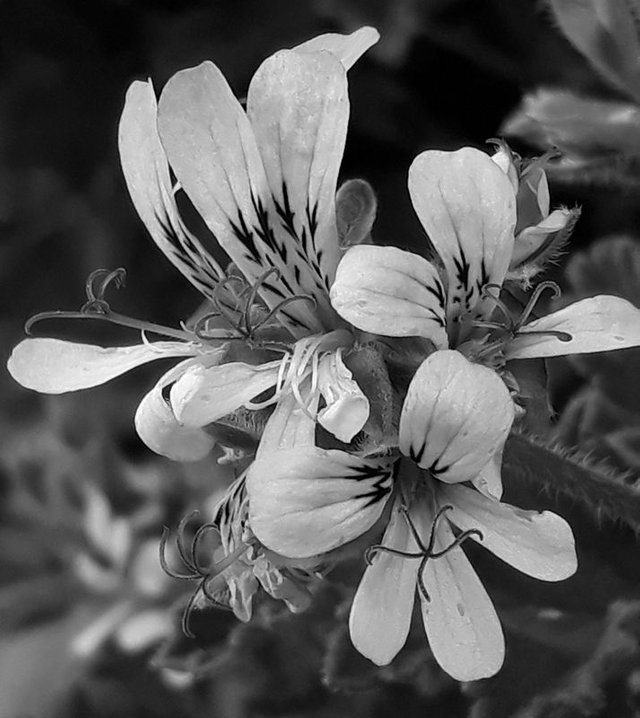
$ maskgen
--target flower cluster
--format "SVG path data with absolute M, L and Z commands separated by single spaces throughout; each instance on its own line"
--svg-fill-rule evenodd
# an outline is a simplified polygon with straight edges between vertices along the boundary
M 562 518 L 550 512 L 524 511 L 502 502 L 501 454 L 512 425 L 526 410 L 518 380 L 517 360 L 624 348 L 640 345 L 640 310 L 613 295 L 585 299 L 547 316 L 532 318 L 542 291 L 558 287 L 544 281 L 525 294 L 543 264 L 565 239 L 577 217 L 577 210 L 551 209 L 543 160 L 526 164 L 501 143 L 493 156 L 476 149 L 422 152 L 409 168 L 409 194 L 429 241 L 425 256 L 369 242 L 376 202 L 367 184 L 358 180 L 336 189 L 348 122 L 347 70 L 377 39 L 377 31 L 366 27 L 350 35 L 322 35 L 293 49 L 278 52 L 261 64 L 249 87 L 245 112 L 216 66 L 209 62 L 175 74 L 157 100 L 150 82 L 135 82 L 129 89 L 120 125 L 120 151 L 125 178 L 137 212 L 160 249 L 208 300 L 208 310 L 194 323 L 174 329 L 122 317 L 112 311 L 104 296 L 109 285 L 122 279 L 118 272 L 96 271 L 87 282 L 87 303 L 80 312 L 53 314 L 107 319 L 143 330 L 142 344 L 109 348 L 30 337 L 15 348 L 8 369 L 23 386 L 49 393 L 72 391 L 103 383 L 140 364 L 164 357 L 183 357 L 142 399 L 134 421 L 141 438 L 156 452 L 180 461 L 204 459 L 218 443 L 225 461 L 238 461 L 242 473 L 214 510 L 213 526 L 220 536 L 212 566 L 204 572 L 194 558 L 187 577 L 200 579 L 198 597 L 229 605 L 242 620 L 250 619 L 253 596 L 260 587 L 295 610 L 304 610 L 322 570 L 345 555 L 361 554 L 368 564 L 354 598 L 349 622 L 355 648 L 379 665 L 390 662 L 406 642 L 416 595 L 431 650 L 442 668 L 461 681 L 493 675 L 503 663 L 504 643 L 498 615 L 462 547 L 466 540 L 477 542 L 520 571 L 544 581 L 561 581 L 576 570 L 572 531 Z M 181 218 L 178 197 L 185 193 L 230 261 L 224 270 Z M 176 341 L 148 341 L 145 332 L 166 336 Z M 253 436 L 257 445 L 237 439 L 239 434 Z

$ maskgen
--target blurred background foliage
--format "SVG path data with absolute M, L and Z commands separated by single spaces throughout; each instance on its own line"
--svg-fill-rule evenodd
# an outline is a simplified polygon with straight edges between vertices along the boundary
M 419 627 L 393 665 L 379 670 L 351 649 L 344 621 L 361 564 L 341 566 L 305 614 L 293 616 L 271 601 L 263 601 L 250 624 L 239 624 L 231 614 L 204 607 L 193 615 L 194 642 L 180 633 L 179 614 L 190 589 L 160 573 L 157 552 L 162 524 L 174 526 L 186 512 L 200 508 L 203 519 L 234 472 L 211 461 L 181 466 L 151 455 L 137 439 L 131 422 L 136 404 L 159 370 L 144 368 L 81 396 L 39 397 L 0 377 L 0 717 L 221 716 L 425 716 L 636 716 L 640 710 L 640 558 L 636 535 L 640 526 L 640 490 L 640 357 L 631 349 L 611 357 L 598 355 L 548 363 L 555 420 L 543 430 L 545 442 L 574 447 L 575 475 L 539 477 L 512 463 L 507 498 L 523 505 L 554 508 L 572 521 L 582 568 L 562 586 L 535 584 L 476 549 L 473 556 L 504 621 L 508 650 L 505 668 L 495 679 L 460 686 L 437 669 Z M 196 310 L 200 298 L 153 246 L 131 206 L 118 164 L 115 134 L 126 88 L 133 79 L 151 77 L 158 90 L 176 70 L 212 58 L 242 97 L 258 64 L 270 53 L 326 31 L 350 31 L 366 23 L 378 27 L 383 39 L 350 73 L 351 123 L 342 176 L 367 178 L 379 194 L 374 241 L 419 249 L 422 234 L 406 193 L 406 173 L 413 156 L 427 148 L 452 149 L 505 135 L 522 154 L 537 154 L 556 146 L 561 153 L 549 167 L 554 204 L 582 205 L 582 215 L 563 265 L 548 272 L 566 290 L 561 301 L 603 292 L 618 294 L 640 305 L 640 122 L 639 5 L 633 0 L 303 0 L 0 0 L 0 331 L 3 362 L 22 335 L 23 320 L 40 310 L 79 308 L 86 276 L 96 267 L 127 267 L 129 284 L 113 298 L 117 311 L 173 325 Z M 124 331 L 86 324 L 46 327 L 56 335 L 123 344 L 138 339 Z M 593 493 L 576 490 L 586 465 L 600 481 Z M 609 492 L 607 504 L 598 493 L 599 485 Z

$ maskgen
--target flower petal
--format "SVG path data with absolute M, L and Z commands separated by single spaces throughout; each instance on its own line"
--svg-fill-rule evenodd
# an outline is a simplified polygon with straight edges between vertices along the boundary
M 607 295 L 600 295 L 578 301 L 551 314 L 535 320 L 524 326 L 513 340 L 507 345 L 505 353 L 507 360 L 513 359 L 536 358 L 615 350 L 640 346 L 640 310 L 626 300 L 619 297 Z M 570 335 L 571 339 L 566 341 L 546 332 L 561 332 Z
M 298 53 L 328 51 L 340 60 L 345 70 L 349 70 L 362 55 L 372 46 L 378 42 L 380 36 L 376 28 L 365 26 L 349 34 L 329 33 L 318 36 L 293 48 Z
M 431 354 L 419 367 L 409 387 L 400 418 L 399 443 L 401 452 L 413 459 L 422 469 L 427 469 L 437 478 L 448 483 L 466 481 L 476 477 L 503 446 L 514 418 L 513 402 L 505 385 L 492 369 L 469 362 L 461 353 L 451 350 L 442 350 Z
M 372 527 L 381 514 L 391 491 L 393 470 L 390 460 L 367 460 L 336 450 L 325 450 L 315 447 L 286 449 L 262 454 L 248 469 L 246 483 L 249 500 L 249 524 L 258 539 L 271 550 L 292 558 L 306 558 L 329 551 L 353 540 Z
M 350 635 L 354 646 L 359 652 L 377 665 L 386 665 L 390 663 L 406 642 L 410 627 L 419 564 L 417 560 L 408 559 L 380 550 L 365 571 L 352 603 L 349 622 Z M 399 511 L 397 502 L 381 542 L 382 546 L 404 551 L 416 550 L 415 543 L 410 535 L 408 524 Z
M 276 385 L 280 361 L 275 361 L 262 365 L 251 365 L 240 362 L 232 362 L 208 368 L 196 364 L 185 371 L 172 387 L 170 394 L 171 405 L 178 421 L 188 426 L 201 427 L 216 421 L 240 408 L 260 394 Z
M 276 213 L 272 218 L 275 229 L 275 241 L 280 244 L 282 259 L 295 274 L 295 282 L 305 292 L 313 295 L 320 304 L 316 311 L 333 313 L 327 302 L 327 291 L 333 280 L 340 254 L 338 244 L 335 210 L 335 199 L 338 174 L 344 150 L 349 113 L 346 71 L 338 59 L 329 53 L 303 53 L 285 50 L 277 53 L 262 63 L 252 80 L 247 94 L 247 114 L 253 128 L 271 192 Z
M 497 556 L 517 569 L 540 580 L 551 581 L 564 580 L 575 573 L 577 566 L 574 538 L 571 529 L 565 520 L 552 512 L 527 511 L 490 499 L 474 490 L 463 486 L 442 486 L 440 493 L 442 502 L 452 504 L 453 510 L 447 514 L 450 521 L 463 531 L 475 528 L 483 532 L 482 540 L 472 537 Z
M 449 280 L 447 296 L 447 316 L 449 321 L 477 305 L 483 286 L 489 283 L 501 285 L 512 254 L 516 216 L 516 204 L 513 186 L 507 176 L 487 154 L 472 148 L 464 148 L 454 152 L 427 151 L 416 157 L 409 171 L 409 190 L 415 210 L 434 247 L 443 261 Z
M 430 597 L 428 603 L 420 593 L 420 601 L 424 625 L 430 647 L 439 665 L 456 680 L 469 681 L 492 676 L 500 670 L 504 659 L 504 639 L 500 622 L 492 603 L 477 575 L 460 547 L 451 550 L 439 558 L 427 560 L 423 575 L 423 581 Z M 435 551 L 442 551 L 454 541 L 454 535 L 444 520 L 438 526 L 435 545 Z M 433 516 L 424 511 L 410 513 L 420 535 L 429 535 Z
M 501 447 L 494 455 L 490 461 L 478 475 L 470 480 L 472 485 L 483 494 L 498 501 L 502 498 L 503 488 L 501 474 L 501 470 L 503 454 L 503 450 Z
M 431 339 L 438 348 L 447 347 L 447 336 L 445 328 L 445 292 L 435 267 L 421 256 L 395 248 L 363 245 L 349 248 L 339 265 L 331 292 L 332 305 L 341 316 L 359 329 L 386 336 L 422 336 Z
M 33 338 L 24 340 L 15 347 L 8 361 L 7 367 L 13 378 L 24 387 L 47 394 L 58 394 L 98 386 L 136 367 L 152 361 L 172 357 L 193 355 L 198 352 L 194 345 L 180 342 L 158 342 L 122 347 L 112 347 L 106 348 L 94 345 L 75 343 L 52 338 Z
M 188 360 L 178 365 L 165 374 L 139 404 L 135 417 L 136 430 L 144 443 L 153 451 L 176 461 L 196 461 L 207 455 L 216 443 L 213 438 L 201 428 L 186 427 L 177 420 L 171 408 L 163 396 L 163 389 L 174 381 L 193 364 L 193 360 Z
M 249 282 L 253 283 L 271 268 L 277 268 L 281 277 L 271 276 L 268 281 L 261 284 L 261 294 L 272 308 L 284 298 L 303 293 L 295 277 L 291 249 L 284 238 L 286 234 L 271 201 L 272 190 L 269 186 L 253 131 L 246 115 L 219 69 L 213 63 L 205 62 L 197 67 L 180 71 L 169 80 L 160 97 L 158 116 L 159 134 L 170 163 L 180 183 L 218 241 Z M 280 315 L 296 332 L 304 334 L 322 330 L 309 302 L 296 302 L 289 305 Z
M 361 390 L 351 373 L 342 360 L 341 350 L 325 354 L 319 361 L 318 374 L 318 388 L 325 400 L 326 405 L 318 414 L 318 422 L 341 441 L 349 443 L 353 438 L 364 426 L 369 416 L 370 408 L 368 399 Z
M 187 228 L 180 216 L 169 172 L 169 166 L 157 132 L 157 103 L 151 82 L 135 81 L 129 88 L 119 126 L 119 148 L 123 171 L 133 204 L 155 242 L 173 264 L 199 290 L 210 299 L 220 278 L 224 276 L 222 269 Z
M 567 209 L 559 209 L 554 211 L 536 225 L 526 227 L 516 237 L 512 259 L 510 265 L 511 270 L 526 261 L 535 260 L 540 252 L 545 249 L 549 236 L 563 230 L 575 216 L 575 211 Z

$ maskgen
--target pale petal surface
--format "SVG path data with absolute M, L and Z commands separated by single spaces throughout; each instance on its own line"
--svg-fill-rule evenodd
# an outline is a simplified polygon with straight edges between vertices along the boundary
M 512 254 L 516 219 L 516 203 L 514 189 L 508 177 L 490 157 L 481 151 L 467 147 L 454 152 L 426 151 L 416 157 L 409 170 L 409 190 L 414 208 L 433 245 L 443 262 L 448 276 L 447 301 L 447 313 L 449 321 L 477 305 L 482 288 L 486 283 L 502 284 Z
M 488 498 L 470 488 L 458 485 L 442 486 L 440 493 L 440 502 L 452 504 L 453 510 L 446 515 L 452 523 L 462 530 L 479 529 L 483 535 L 482 541 L 473 534 L 472 538 L 515 568 L 539 580 L 552 581 L 564 580 L 575 573 L 577 564 L 574 540 L 571 529 L 565 520 L 552 512 L 527 511 Z
M 420 593 L 420 602 L 424 625 L 430 647 L 439 665 L 454 678 L 461 681 L 470 681 L 494 675 L 502 666 L 505 650 L 502 629 L 494 607 L 481 582 L 465 555 L 463 549 L 458 547 L 449 551 L 442 557 L 428 560 L 423 575 L 424 583 L 429 594 L 429 602 Z M 420 510 L 410 513 L 420 535 L 428 535 L 434 516 L 428 516 L 421 503 Z M 453 542 L 454 536 L 446 521 L 438 525 L 435 547 L 436 551 L 442 551 Z
M 193 356 L 198 350 L 192 345 L 181 342 L 158 342 L 121 347 L 106 347 L 70 342 L 53 338 L 30 338 L 24 340 L 15 347 L 8 361 L 7 367 L 13 378 L 24 387 L 44 393 L 57 394 L 98 386 L 139 366 L 156 360 L 182 356 Z
M 265 546 L 288 557 L 304 558 L 327 552 L 356 538 L 372 527 L 381 514 L 391 491 L 392 479 L 392 466 L 389 460 L 367 460 L 336 450 L 325 450 L 315 447 L 300 447 L 261 454 L 248 469 L 246 483 L 249 500 L 249 520 L 252 531 Z
M 176 461 L 196 461 L 206 456 L 211 450 L 215 443 L 213 438 L 201 428 L 186 427 L 177 420 L 171 408 L 163 396 L 163 388 L 173 382 L 192 364 L 192 360 L 187 360 L 167 372 L 144 398 L 139 405 L 135 415 L 135 427 L 142 441 L 155 452 Z
M 351 372 L 343 362 L 340 351 L 326 353 L 320 360 L 318 371 L 318 388 L 324 399 L 326 406 L 318 412 L 318 422 L 326 429 L 340 440 L 347 443 L 363 428 L 369 416 L 370 408 L 368 400 L 354 379 Z
M 283 253 L 283 244 L 274 240 L 274 210 L 270 214 L 271 192 L 251 124 L 219 69 L 210 61 L 176 73 L 165 86 L 159 101 L 158 126 L 162 143 L 179 181 L 221 246 L 249 281 L 253 282 L 272 266 L 283 274 L 279 280 L 274 277 L 262 286 L 263 297 L 272 306 L 294 293 L 297 283 Z M 319 331 L 321 327 L 308 302 L 298 302 L 288 307 L 286 315 L 292 324 L 304 333 Z
M 640 310 L 626 300 L 619 297 L 607 295 L 601 295 L 578 301 L 553 313 L 535 320 L 524 326 L 515 338 L 505 348 L 506 360 L 560 356 L 623 349 L 640 345 Z M 526 334 L 532 332 L 559 331 L 571 335 L 571 341 L 563 341 L 551 334 Z
M 247 96 L 247 114 L 253 128 L 271 192 L 275 211 L 270 217 L 274 230 L 273 242 L 295 285 L 324 303 L 338 263 L 339 253 L 335 213 L 335 198 L 338 174 L 344 150 L 349 113 L 346 71 L 338 59 L 329 53 L 303 53 L 285 50 L 277 53 L 263 62 L 252 79 Z
M 434 351 L 419 367 L 409 387 L 400 418 L 400 450 L 415 461 L 422 468 L 427 469 L 437 478 L 446 482 L 467 481 L 477 476 L 504 444 L 514 418 L 513 402 L 505 385 L 493 370 L 470 362 L 459 352 L 451 350 Z
M 411 617 L 414 602 L 419 561 L 401 557 L 380 550 L 373 559 L 371 564 L 365 571 L 353 600 L 349 622 L 351 640 L 358 651 L 377 665 L 389 664 L 404 645 L 410 629 Z M 417 547 L 404 517 L 399 511 L 397 502 L 381 542 L 383 546 L 404 551 L 416 551 Z
M 340 262 L 331 291 L 331 299 L 333 306 L 342 317 L 360 329 L 385 336 L 421 336 L 431 339 L 438 348 L 446 347 L 448 342 L 445 326 L 445 292 L 437 271 L 433 265 L 418 255 L 392 247 L 380 247 L 368 245 L 360 245 L 349 249 Z
M 176 417 L 182 423 L 189 426 L 202 426 L 211 423 L 236 410 L 276 384 L 280 362 L 276 361 L 261 365 L 251 365 L 239 362 L 232 362 L 208 368 L 198 365 L 191 366 L 173 385 L 170 392 L 171 404 Z
M 372 27 L 365 26 L 349 34 L 327 33 L 313 38 L 293 48 L 297 52 L 313 52 L 328 51 L 340 60 L 345 69 L 349 70 L 362 55 L 379 40 L 379 32 Z
M 224 275 L 222 269 L 187 228 L 180 216 L 170 177 L 168 162 L 157 131 L 157 102 L 151 82 L 135 81 L 129 88 L 119 126 L 119 149 L 123 172 L 132 201 L 140 217 L 157 245 L 180 272 L 199 290 L 210 299 L 219 280 Z

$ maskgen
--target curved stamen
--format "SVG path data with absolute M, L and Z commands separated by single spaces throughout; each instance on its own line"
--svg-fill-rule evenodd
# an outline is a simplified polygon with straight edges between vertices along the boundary
M 517 332 L 518 336 L 539 335 L 549 335 L 554 336 L 560 341 L 565 342 L 569 342 L 573 340 L 573 336 L 569 333 L 558 330 L 532 330 L 528 331 L 524 330 L 520 330 Z
M 277 268 L 273 267 L 259 277 L 249 292 L 245 305 L 244 314 L 244 325 L 247 336 L 251 336 L 255 330 L 251 325 L 251 312 L 256 301 L 259 295 L 259 291 L 261 287 L 271 276 L 276 276 L 276 281 L 281 277 L 280 272 Z
M 424 573 L 428 560 L 441 558 L 454 549 L 459 547 L 469 538 L 476 536 L 479 540 L 483 540 L 483 533 L 478 529 L 469 529 L 462 532 L 447 546 L 439 551 L 434 551 L 437 534 L 437 527 L 447 512 L 453 510 L 453 506 L 448 504 L 439 508 L 434 517 L 430 530 L 428 542 L 426 547 L 411 518 L 407 506 L 400 506 L 399 510 L 405 518 L 413 538 L 420 550 L 416 552 L 406 551 L 378 544 L 370 546 L 365 550 L 364 557 L 367 564 L 371 565 L 376 555 L 380 552 L 386 552 L 404 558 L 421 560 L 417 573 L 417 588 L 427 603 L 431 600 L 424 581 Z
M 185 531 L 190 520 L 200 512 L 195 510 L 181 519 L 176 532 L 176 544 L 179 556 L 183 563 L 191 573 L 187 574 L 180 574 L 169 567 L 166 555 L 166 546 L 170 531 L 167 527 L 163 527 L 159 550 L 160 564 L 164 572 L 171 577 L 182 580 L 199 580 L 198 586 L 190 597 L 183 611 L 181 622 L 184 634 L 192 639 L 194 635 L 190 628 L 190 619 L 196 604 L 197 598 L 200 590 L 208 601 L 219 607 L 229 608 L 222 604 L 210 590 L 208 583 L 219 575 L 251 548 L 243 542 L 220 560 L 207 567 L 202 566 L 198 559 L 198 549 L 203 536 L 210 531 L 215 531 L 220 538 L 220 545 L 222 545 L 219 527 L 214 523 L 206 523 L 199 527 L 192 538 L 189 550 L 185 542 Z
M 300 300 L 307 301 L 311 301 L 316 308 L 317 306 L 317 301 L 313 296 L 304 294 L 291 297 L 285 298 L 269 311 L 267 315 L 257 322 L 253 327 L 253 332 L 255 332 L 266 324 L 277 314 L 282 311 L 288 305 Z
M 540 283 L 535 287 L 526 305 L 519 318 L 515 324 L 513 329 L 517 332 L 525 323 L 531 314 L 535 306 L 546 289 L 550 289 L 553 293 L 552 299 L 557 299 L 561 294 L 561 290 L 557 283 L 548 280 Z
M 507 328 L 512 331 L 514 324 L 513 319 L 510 311 L 506 304 L 499 297 L 502 288 L 500 285 L 493 283 L 488 283 L 483 286 L 481 292 L 481 299 L 489 299 L 493 301 L 496 308 L 498 308 L 504 316 L 507 323 Z M 497 290 L 497 296 L 493 294 L 487 290 Z

